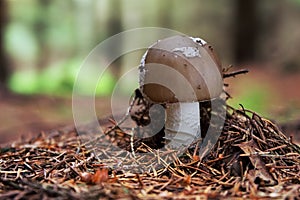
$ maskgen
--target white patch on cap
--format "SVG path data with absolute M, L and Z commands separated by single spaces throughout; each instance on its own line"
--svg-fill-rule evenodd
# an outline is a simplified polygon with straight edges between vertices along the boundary
M 171 51 L 174 52 L 181 52 L 184 56 L 189 58 L 194 57 L 201 57 L 200 54 L 199 49 L 195 47 L 182 47 L 178 48 L 175 48 Z
M 146 75 L 145 61 L 148 51 L 149 50 L 147 50 L 142 57 L 141 62 L 140 60 L 139 71 L 139 85 L 142 86 L 144 85 L 145 73 Z
M 200 38 L 189 37 L 191 38 L 189 39 L 191 39 L 196 43 L 200 44 L 202 46 L 208 43 L 204 40 Z

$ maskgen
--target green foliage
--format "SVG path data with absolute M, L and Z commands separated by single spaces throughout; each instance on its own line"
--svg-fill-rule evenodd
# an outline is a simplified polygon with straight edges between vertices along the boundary
M 112 74 L 109 72 L 105 72 L 101 78 L 98 84 L 97 83 L 96 91 L 96 95 L 105 96 L 110 95 L 112 92 L 114 88 L 116 81 Z
M 38 82 L 39 84 L 39 90 L 35 92 L 42 92 L 40 93 L 50 94 L 61 95 L 65 93 L 68 94 L 72 89 L 72 87 L 68 89 L 65 89 L 63 84 L 62 83 L 70 76 L 68 71 L 64 70 L 68 63 L 57 63 L 53 65 L 48 67 L 41 71 Z
M 24 71 L 17 71 L 10 77 L 9 84 L 10 89 L 15 92 L 23 94 L 35 94 L 38 89 L 38 77 L 37 73 L 33 70 L 28 70 Z
M 228 104 L 231 105 L 236 108 L 240 108 L 240 103 L 246 109 L 254 110 L 256 112 L 266 116 L 271 105 L 268 103 L 271 101 L 271 97 L 274 97 L 274 95 L 267 86 L 263 85 L 256 85 L 252 83 L 253 84 L 242 84 L 244 85 L 248 85 L 248 87 L 243 89 L 239 95 L 238 96 L 234 96 L 232 99 L 228 100 Z
M 73 87 L 81 61 L 78 59 L 74 59 L 67 62 L 61 62 L 55 63 L 39 72 L 33 69 L 29 70 L 16 71 L 11 77 L 9 81 L 9 87 L 12 91 L 23 94 L 49 94 L 57 96 L 64 96 L 72 94 L 73 90 Z M 116 81 L 112 74 L 108 71 L 103 74 L 98 84 L 96 86 L 91 80 L 87 74 L 86 79 L 81 82 L 79 90 L 80 94 L 89 95 L 94 95 L 94 93 L 99 96 L 103 96 L 111 94 L 113 90 Z

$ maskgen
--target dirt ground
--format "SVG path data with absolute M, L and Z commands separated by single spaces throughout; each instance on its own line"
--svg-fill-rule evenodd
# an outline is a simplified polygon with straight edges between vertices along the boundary
M 72 105 L 72 98 L 65 98 L 38 96 L 22 96 L 14 94 L 4 95 L 0 96 L 0 105 L 1 109 L 0 116 L 0 144 L 10 143 L 22 140 L 22 138 L 29 138 L 43 131 L 46 131 L 54 129 L 58 129 L 73 124 Z M 109 114 L 109 98 L 101 98 L 96 100 L 97 110 L 101 110 L 102 114 L 98 117 L 104 117 Z
M 45 130 L 54 129 L 73 124 L 72 107 L 72 98 L 64 98 L 37 96 L 23 96 L 11 94 L 9 95 L 1 93 L 0 96 L 0 144 L 9 143 L 20 140 L 22 137 L 27 138 L 40 132 Z M 249 68 L 250 72 L 246 75 L 241 75 L 235 78 L 230 78 L 224 82 L 231 84 L 228 91 L 233 98 L 248 88 L 248 83 L 262 84 L 267 86 L 275 96 L 270 98 L 266 105 L 270 105 L 268 112 L 269 116 L 272 116 L 272 120 L 279 121 L 283 123 L 284 132 L 288 135 L 293 135 L 296 140 L 300 142 L 300 92 L 299 88 L 300 82 L 300 73 L 287 74 L 272 70 L 272 68 L 263 68 L 258 67 L 254 68 Z M 110 102 L 109 98 L 98 98 L 96 101 L 96 110 L 101 110 L 101 118 L 110 114 Z

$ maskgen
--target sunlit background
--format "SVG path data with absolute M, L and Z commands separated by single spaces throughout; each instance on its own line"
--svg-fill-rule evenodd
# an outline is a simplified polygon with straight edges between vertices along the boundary
M 238 107 L 240 103 L 246 108 L 251 109 L 273 120 L 296 127 L 300 117 L 300 28 L 299 24 L 300 14 L 300 0 L 229 0 L 225 1 L 191 0 L 184 1 L 178 0 L 167 1 L 155 0 L 101 0 L 95 1 L 73 0 L 68 1 L 54 0 L 0 0 L 0 104 L 1 108 L 0 117 L 0 144 L 5 142 L 14 140 L 24 135 L 73 124 L 72 117 L 71 98 L 73 86 L 78 70 L 86 57 L 96 45 L 113 35 L 129 29 L 145 27 L 160 27 L 172 29 L 191 36 L 201 37 L 212 44 L 218 52 L 224 67 L 233 65 L 232 71 L 246 68 L 250 70 L 249 74 L 225 80 L 229 85 L 228 91 L 233 98 L 228 101 L 231 106 Z M 110 105 L 109 98 L 117 80 L 128 68 L 140 62 L 140 54 L 135 54 L 126 58 L 117 60 L 108 72 L 104 74 L 97 90 L 97 107 L 100 116 L 104 117 L 110 113 Z M 92 87 L 87 79 L 82 88 Z

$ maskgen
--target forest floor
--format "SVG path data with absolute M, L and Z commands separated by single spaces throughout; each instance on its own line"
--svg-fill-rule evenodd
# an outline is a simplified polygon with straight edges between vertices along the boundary
M 160 136 L 147 139 L 132 135 L 131 123 L 124 123 L 120 126 L 107 119 L 107 124 L 101 123 L 103 129 L 99 128 L 98 123 L 92 123 L 77 127 L 71 126 L 46 132 L 13 144 L 0 148 L 0 199 L 231 199 L 235 198 L 252 199 L 300 199 L 300 148 L 293 139 L 284 135 L 274 123 L 248 110 L 241 109 L 237 110 L 229 106 L 226 111 L 226 117 L 222 129 L 211 120 L 213 133 L 204 147 L 202 141 L 196 141 L 183 151 L 166 146 L 162 148 L 156 145 L 169 143 L 163 139 L 163 132 L 159 131 Z M 148 129 L 140 128 L 138 134 L 149 135 Z M 216 138 L 216 144 L 213 139 L 218 130 L 222 130 L 220 136 Z M 217 111 L 211 115 L 223 118 Z

